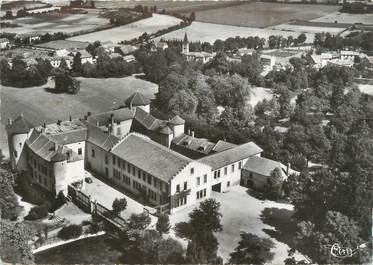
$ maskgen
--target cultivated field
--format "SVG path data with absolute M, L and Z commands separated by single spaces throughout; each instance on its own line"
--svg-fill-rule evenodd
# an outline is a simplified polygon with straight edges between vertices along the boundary
M 98 17 L 96 14 L 48 14 L 50 15 L 38 16 L 32 16 L 23 18 L 19 18 L 11 20 L 4 20 L 7 22 L 14 23 L 20 25 L 20 27 L 10 28 L 2 28 L 0 32 L 23 33 L 34 31 L 43 31 L 51 33 L 59 32 L 70 33 L 88 30 L 92 30 L 110 24 L 108 19 Z
M 117 43 L 124 40 L 130 40 L 138 37 L 145 32 L 149 34 L 157 32 L 158 30 L 166 28 L 179 24 L 181 21 L 180 19 L 170 16 L 165 15 L 153 14 L 153 16 L 139 21 L 122 26 L 110 29 L 92 33 L 76 36 L 68 39 L 71 40 L 92 42 L 97 41 L 111 41 Z
M 322 32 L 328 32 L 333 35 L 335 35 L 345 30 L 346 28 L 341 27 L 315 26 L 299 25 L 291 24 L 279 24 L 281 25 L 277 25 L 270 27 L 271 29 L 287 31 L 291 31 L 301 33 L 309 33 L 314 34 Z
M 187 33 L 189 41 L 195 41 L 208 42 L 212 43 L 216 40 L 219 39 L 223 40 L 232 37 L 240 36 L 241 37 L 257 36 L 268 39 L 269 35 L 281 35 L 285 37 L 291 36 L 295 37 L 299 36 L 300 32 L 285 31 L 269 29 L 265 29 L 249 27 L 244 27 L 225 25 L 216 24 L 199 22 L 193 22 L 191 25 L 185 28 L 175 31 L 169 33 L 157 38 L 158 39 L 162 38 L 167 39 L 179 39 L 179 40 L 183 39 L 185 33 Z M 313 42 L 314 34 L 310 33 L 306 33 L 307 41 L 306 39 L 306 43 Z
M 309 20 L 324 16 L 339 9 L 339 6 L 317 5 L 294 4 L 274 3 L 252 2 L 244 5 L 201 11 L 196 11 L 196 15 L 197 21 L 230 25 L 257 27 L 266 27 L 274 25 L 286 23 L 292 20 Z
M 373 24 L 373 14 L 352 14 L 336 12 L 334 12 L 321 17 L 312 20 L 310 21 L 321 22 L 326 22 L 333 23 L 336 21 L 339 23 L 352 23 L 350 24 L 358 23 L 369 24 Z
M 89 78 L 78 78 L 81 82 L 81 90 L 77 95 L 63 94 L 55 94 L 46 92 L 44 88 L 54 86 L 54 81 L 49 81 L 45 86 L 19 89 L 15 88 L 2 86 L 0 91 L 1 101 L 0 147 L 7 155 L 7 142 L 5 128 L 8 117 L 15 118 L 22 112 L 29 121 L 36 125 L 43 123 L 44 121 L 48 123 L 54 122 L 58 119 L 64 120 L 68 119 L 70 115 L 75 118 L 82 117 L 89 111 L 93 113 L 101 112 L 113 109 L 123 104 L 123 100 L 136 91 L 138 91 L 149 97 L 153 97 L 158 90 L 157 85 L 134 77 L 120 78 L 97 79 Z

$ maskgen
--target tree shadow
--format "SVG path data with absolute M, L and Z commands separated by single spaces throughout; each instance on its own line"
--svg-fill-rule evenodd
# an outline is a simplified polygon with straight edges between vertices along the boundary
M 59 90 L 57 90 L 53 88 L 49 87 L 45 87 L 44 90 L 49 93 L 56 94 L 65 94 L 66 92 Z
M 293 211 L 285 209 L 271 208 L 265 208 L 262 212 L 260 217 L 263 223 L 274 227 L 274 229 L 263 229 L 264 232 L 273 238 L 288 245 L 291 248 L 299 248 L 296 244 L 295 238 L 297 229 L 296 230 L 297 225 L 296 221 L 292 217 L 293 215 Z

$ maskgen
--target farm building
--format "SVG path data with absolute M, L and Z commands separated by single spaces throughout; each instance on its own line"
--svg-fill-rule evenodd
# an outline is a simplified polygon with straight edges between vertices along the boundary
M 0 49 L 3 50 L 9 48 L 10 43 L 8 39 L 6 38 L 1 38 L 0 41 Z
M 148 113 L 150 100 L 137 92 L 124 101 L 126 107 L 119 109 L 93 115 L 89 113 L 83 118 L 79 120 L 60 121 L 35 127 L 26 120 L 22 115 L 9 123 L 7 127 L 9 148 L 12 167 L 27 176 L 28 183 L 39 190 L 41 194 L 55 196 L 61 191 L 66 194 L 69 184 L 83 191 L 85 187 L 84 177 L 86 169 L 104 178 L 122 192 L 137 195 L 139 199 L 146 197 L 152 207 L 173 213 L 204 199 L 210 197 L 211 191 L 224 192 L 237 185 L 248 182 L 240 180 L 245 169 L 254 172 L 259 161 L 268 161 L 260 157 L 262 149 L 253 142 L 237 145 L 222 141 L 214 143 L 202 138 L 196 138 L 193 133 L 185 135 L 184 120 L 178 116 L 168 120 L 160 120 Z M 196 158 L 184 155 L 185 151 L 201 155 Z M 271 161 L 272 165 L 281 166 L 279 162 Z M 268 172 L 260 173 L 268 178 Z M 181 151 L 177 147 L 185 149 Z

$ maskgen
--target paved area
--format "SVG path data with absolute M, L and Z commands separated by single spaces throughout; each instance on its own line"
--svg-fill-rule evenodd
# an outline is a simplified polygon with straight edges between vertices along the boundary
M 274 247 L 271 251 L 275 253 L 273 260 L 269 264 L 283 264 L 283 260 L 287 258 L 287 250 L 290 249 L 287 245 L 272 238 L 262 230 L 265 229 L 273 230 L 274 227 L 264 224 L 260 217 L 265 208 L 273 208 L 293 210 L 293 205 L 278 203 L 271 201 L 261 201 L 251 196 L 246 193 L 246 188 L 239 186 L 234 186 L 230 192 L 222 193 L 213 192 L 212 197 L 221 203 L 221 207 L 223 231 L 216 234 L 219 244 L 218 254 L 226 261 L 228 261 L 230 256 L 229 255 L 237 246 L 240 239 L 240 232 L 242 231 L 256 234 L 261 237 L 270 238 L 274 242 Z M 198 206 L 192 206 L 182 211 L 174 214 L 169 218 L 172 226 L 179 222 L 186 221 L 189 219 L 188 214 L 191 210 Z M 179 239 L 182 244 L 186 246 L 187 242 Z M 296 255 L 297 259 L 301 257 L 300 255 Z M 173 231 L 170 236 L 174 237 Z
M 90 221 L 91 219 L 91 214 L 86 213 L 77 206 L 71 202 L 68 202 L 68 203 L 64 205 L 55 212 L 55 216 L 56 215 L 63 219 L 64 218 L 71 224 L 80 224 L 84 221 Z
M 87 195 L 90 195 L 92 200 L 96 200 L 101 204 L 109 209 L 112 209 L 112 204 L 115 199 L 126 198 L 127 202 L 127 208 L 119 214 L 125 219 L 127 219 L 133 214 L 141 214 L 144 210 L 144 206 L 140 203 L 129 197 L 112 187 L 98 179 L 88 172 L 86 172 L 86 177 L 90 177 L 92 179 L 92 183 L 86 183 L 85 188 L 82 192 Z M 156 221 L 155 217 L 151 216 L 152 220 L 152 225 L 154 225 Z

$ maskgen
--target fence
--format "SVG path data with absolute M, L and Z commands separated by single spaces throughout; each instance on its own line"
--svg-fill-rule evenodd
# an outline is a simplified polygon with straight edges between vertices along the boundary
M 91 198 L 80 191 L 69 185 L 68 188 L 68 195 L 71 196 L 73 203 L 74 203 L 79 207 L 85 211 L 85 212 L 90 213 L 92 212 L 91 202 Z

